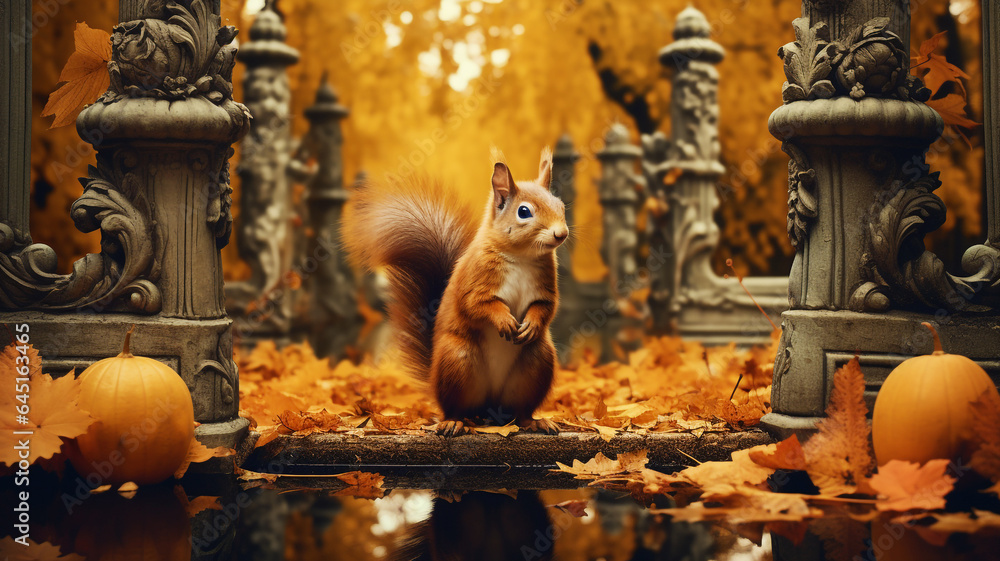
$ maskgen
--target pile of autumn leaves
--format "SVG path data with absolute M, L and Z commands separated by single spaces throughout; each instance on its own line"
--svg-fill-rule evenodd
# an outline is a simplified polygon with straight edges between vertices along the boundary
M 969 512 L 943 512 L 960 479 L 962 492 L 981 495 L 982 502 L 990 502 L 989 494 L 1000 495 L 1000 408 L 987 394 L 971 404 L 982 424 L 978 448 L 967 465 L 945 459 L 932 460 L 923 465 L 893 459 L 875 470 L 864 394 L 865 382 L 856 358 L 837 371 L 825 419 L 818 425 L 818 433 L 802 445 L 795 435 L 781 442 L 734 452 L 731 461 L 702 463 L 670 475 L 646 468 L 646 451 L 622 455 L 613 461 L 600 454 L 587 462 L 575 461 L 572 466 L 560 465 L 558 471 L 570 473 L 597 486 L 630 491 L 639 500 L 655 503 L 657 495 L 668 494 L 681 506 L 653 511 L 671 515 L 675 521 L 725 520 L 729 524 L 762 524 L 770 530 L 797 540 L 804 536 L 805 526 L 792 524 L 837 515 L 862 523 L 881 517 L 889 523 L 911 527 L 930 544 L 942 545 L 952 531 L 973 532 L 985 528 L 1000 530 L 1000 515 L 980 509 Z M 784 489 L 815 486 L 807 492 L 788 492 Z
M 700 344 L 669 337 L 648 339 L 642 348 L 630 354 L 627 364 L 613 363 L 598 365 L 593 355 L 585 355 L 578 365 L 558 369 L 553 389 L 536 416 L 550 419 L 564 431 L 590 433 L 608 440 L 624 432 L 640 434 L 678 432 L 701 433 L 732 431 L 754 426 L 769 409 L 771 376 L 778 337 L 776 333 L 770 346 L 741 350 L 732 345 L 707 349 Z M 307 344 L 288 346 L 279 350 L 272 342 L 263 342 L 247 355 L 236 355 L 240 373 L 241 415 L 250 419 L 261 436 L 256 445 L 263 446 L 281 434 L 306 435 L 318 433 L 379 434 L 424 434 L 442 417 L 426 384 L 405 373 L 392 359 L 355 364 L 345 360 L 333 366 L 326 360 L 317 358 Z M 508 435 L 519 430 L 514 424 L 476 427 L 475 432 Z

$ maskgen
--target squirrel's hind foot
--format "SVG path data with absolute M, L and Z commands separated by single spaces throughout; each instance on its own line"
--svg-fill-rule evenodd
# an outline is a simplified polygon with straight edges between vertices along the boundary
M 446 420 L 438 423 L 435 430 L 438 435 L 445 436 L 457 436 L 471 432 L 471 428 L 465 425 L 462 421 L 456 420 Z
M 521 429 L 528 432 L 537 432 L 545 434 L 554 435 L 559 434 L 559 429 L 555 423 L 547 419 L 532 419 L 525 424 L 521 425 Z

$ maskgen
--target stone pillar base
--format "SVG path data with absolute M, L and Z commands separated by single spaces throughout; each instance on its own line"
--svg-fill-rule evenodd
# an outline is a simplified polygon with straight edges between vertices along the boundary
M 776 358 L 772 396 L 773 413 L 764 418 L 763 424 L 774 436 L 788 435 L 794 432 L 808 431 L 824 413 L 832 389 L 834 372 L 857 354 L 866 382 L 865 400 L 871 412 L 878 391 L 888 374 L 907 358 L 933 352 L 931 332 L 919 324 L 924 321 L 936 322 L 945 352 L 968 356 L 982 366 L 995 382 L 1000 381 L 1000 322 L 996 317 L 978 317 L 966 315 L 932 316 L 910 312 L 892 312 L 878 315 L 844 311 L 814 310 L 792 310 L 782 313 L 782 341 Z
M 777 440 L 784 440 L 794 435 L 798 436 L 800 442 L 804 442 L 810 436 L 817 432 L 816 424 L 824 418 L 820 417 L 800 417 L 781 414 L 772 412 L 765 415 L 761 420 L 758 427 L 764 430 Z
M 250 422 L 247 418 L 238 417 L 229 421 L 202 424 L 195 429 L 195 436 L 199 442 L 209 448 L 224 446 L 235 450 L 235 456 L 216 458 L 197 464 L 193 464 L 189 469 L 189 473 L 235 473 L 235 467 L 241 465 L 254 449 L 259 433 L 250 431 Z
M 232 356 L 220 356 L 220 349 L 225 350 L 231 324 L 228 318 L 194 320 L 121 314 L 68 313 L 58 314 L 34 311 L 21 311 L 10 313 L 0 313 L 0 324 L 25 323 L 29 325 L 30 343 L 41 353 L 44 372 L 58 377 L 75 368 L 78 374 L 89 365 L 101 359 L 117 356 L 121 352 L 126 331 L 132 324 L 136 326 L 131 341 L 132 354 L 158 359 L 177 371 L 191 391 L 196 421 L 204 424 L 237 421 L 238 382 L 234 364 L 231 373 L 225 370 L 225 362 L 232 364 Z

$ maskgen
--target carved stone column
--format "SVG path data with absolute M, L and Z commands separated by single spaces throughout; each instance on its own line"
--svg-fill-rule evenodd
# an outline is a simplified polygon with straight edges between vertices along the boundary
M 29 228 L 31 97 L 31 0 L 13 0 L 9 2 L 0 2 L 0 28 L 5 39 L 0 42 L 0 83 L 7 84 L 0 92 L 0 177 L 5 183 L 0 192 L 0 252 L 6 252 L 16 245 L 23 246 L 29 243 Z
M 772 412 L 764 421 L 776 432 L 810 428 L 823 413 L 831 389 L 833 372 L 858 352 L 867 383 L 870 406 L 886 374 L 909 356 L 930 352 L 929 336 L 919 321 L 938 321 L 942 340 L 949 352 L 966 355 L 980 363 L 997 380 L 1000 374 L 1000 330 L 996 330 L 1000 255 L 992 241 L 968 249 L 962 261 L 966 276 L 950 275 L 936 255 L 924 250 L 923 236 L 944 223 L 946 208 L 933 191 L 942 183 L 926 166 L 924 154 L 943 129 L 940 116 L 923 103 L 930 93 L 909 72 L 909 4 L 904 0 L 881 0 L 851 3 L 804 0 L 802 16 L 793 23 L 797 39 L 780 50 L 788 80 L 782 91 L 785 104 L 772 114 L 768 126 L 789 155 L 788 234 L 797 252 L 788 283 L 792 309 L 782 315 L 783 335 L 775 366 Z
M 610 308 L 607 327 L 598 326 L 606 340 L 603 346 L 605 359 L 615 358 L 614 347 L 629 351 L 641 342 L 639 336 L 645 309 L 622 310 L 623 306 L 635 306 L 632 296 L 636 290 L 645 286 L 648 280 L 639 263 L 639 239 L 637 225 L 637 214 L 645 199 L 646 179 L 635 170 L 643 152 L 640 148 L 630 143 L 628 130 L 623 124 L 615 123 L 605 135 L 605 147 L 596 154 L 601 163 L 602 176 L 598 186 L 599 198 L 603 213 L 603 238 L 600 253 L 609 270 L 606 308 Z
M 343 208 L 349 196 L 343 182 L 342 137 L 340 121 L 348 115 L 348 109 L 339 103 L 337 95 L 324 74 L 316 96 L 316 102 L 304 112 L 311 125 L 307 136 L 303 141 L 303 151 L 316 159 L 318 167 L 308 183 L 307 195 L 310 223 L 314 232 L 308 254 L 316 263 L 316 271 L 303 271 L 311 276 L 310 292 L 313 303 L 310 342 L 319 357 L 342 357 L 347 347 L 356 344 L 363 320 L 358 307 L 358 287 L 355 276 L 340 245 L 339 230 Z
M 247 422 L 238 417 L 238 377 L 232 357 L 231 323 L 224 310 L 220 249 L 228 242 L 231 226 L 228 162 L 232 143 L 246 133 L 250 121 L 246 108 L 232 100 L 231 75 L 235 55 L 233 27 L 220 27 L 218 1 L 194 0 L 171 2 L 120 1 L 120 20 L 112 36 L 111 86 L 98 102 L 82 111 L 77 121 L 77 132 L 97 148 L 97 164 L 83 180 L 84 192 L 70 210 L 75 223 L 84 232 L 101 231 L 101 253 L 89 255 L 74 264 L 72 275 L 56 275 L 56 255 L 47 245 L 4 244 L 0 263 L 0 322 L 27 322 L 31 328 L 31 340 L 44 356 L 46 369 L 57 374 L 119 353 L 126 326 L 135 323 L 132 352 L 161 360 L 177 370 L 192 392 L 199 437 L 208 444 L 234 446 L 246 434 Z
M 253 117 L 250 133 L 241 143 L 241 159 L 237 169 L 241 181 L 239 226 L 237 240 L 240 256 L 250 266 L 251 276 L 248 281 L 227 284 L 227 310 L 234 316 L 235 328 L 241 342 L 249 346 L 262 339 L 274 339 L 281 343 L 287 342 L 290 328 L 292 289 L 283 282 L 292 265 L 293 246 L 291 232 L 292 192 L 287 170 L 292 154 L 290 106 L 291 94 L 286 68 L 299 60 L 299 52 L 285 43 L 286 31 L 282 18 L 275 10 L 275 2 L 269 0 L 258 14 L 249 32 L 250 41 L 242 45 L 238 57 L 246 66 L 244 82 L 244 100 Z
M 713 270 L 711 262 L 721 236 L 713 214 L 719 205 L 716 184 L 724 169 L 720 161 L 718 87 L 719 75 L 715 67 L 725 56 L 722 47 L 710 38 L 710 26 L 704 14 L 689 6 L 678 15 L 673 35 L 676 40 L 659 51 L 660 62 L 672 73 L 671 134 L 669 141 L 661 132 L 643 136 L 644 171 L 656 204 L 652 205 L 649 268 L 652 278 L 650 305 L 656 332 L 674 332 L 707 343 L 723 344 L 733 341 L 745 343 L 766 341 L 772 328 L 735 279 L 720 278 Z M 745 283 L 764 308 L 776 315 L 787 307 L 787 280 L 783 277 L 746 278 Z
M 560 298 L 559 310 L 552 326 L 553 339 L 564 360 L 568 358 L 568 348 L 571 342 L 573 324 L 577 323 L 581 304 L 575 279 L 572 273 L 572 252 L 569 244 L 562 244 L 557 251 L 558 275 L 558 286 Z M 574 213 L 573 204 L 576 195 L 575 184 L 575 164 L 580 156 L 573 146 L 571 136 L 565 134 L 558 139 L 553 155 L 553 173 L 550 191 L 565 203 L 566 222 L 572 233 L 574 225 Z

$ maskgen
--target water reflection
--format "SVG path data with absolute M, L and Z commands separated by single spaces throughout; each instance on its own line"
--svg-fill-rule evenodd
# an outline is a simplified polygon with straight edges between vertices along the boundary
M 620 494 L 584 489 L 456 492 L 396 489 L 375 500 L 342 496 L 340 488 L 242 488 L 233 478 L 218 477 L 184 482 L 184 487 L 156 486 L 125 495 L 113 492 L 79 496 L 69 483 L 51 479 L 32 502 L 31 539 L 35 545 L 25 549 L 8 536 L 0 540 L 0 558 L 187 560 L 311 561 L 316 560 L 560 560 L 765 561 L 891 561 L 899 559 L 998 559 L 996 535 L 932 535 L 920 529 L 919 520 L 905 526 L 880 518 L 870 521 L 839 516 L 806 523 L 787 522 L 770 526 L 696 523 L 675 523 Z M 11 505 L 16 494 L 10 480 L 0 480 L 0 504 Z M 5 534 L 12 526 L 11 509 L 3 509 Z M 658 497 L 657 506 L 666 506 L 667 497 Z

